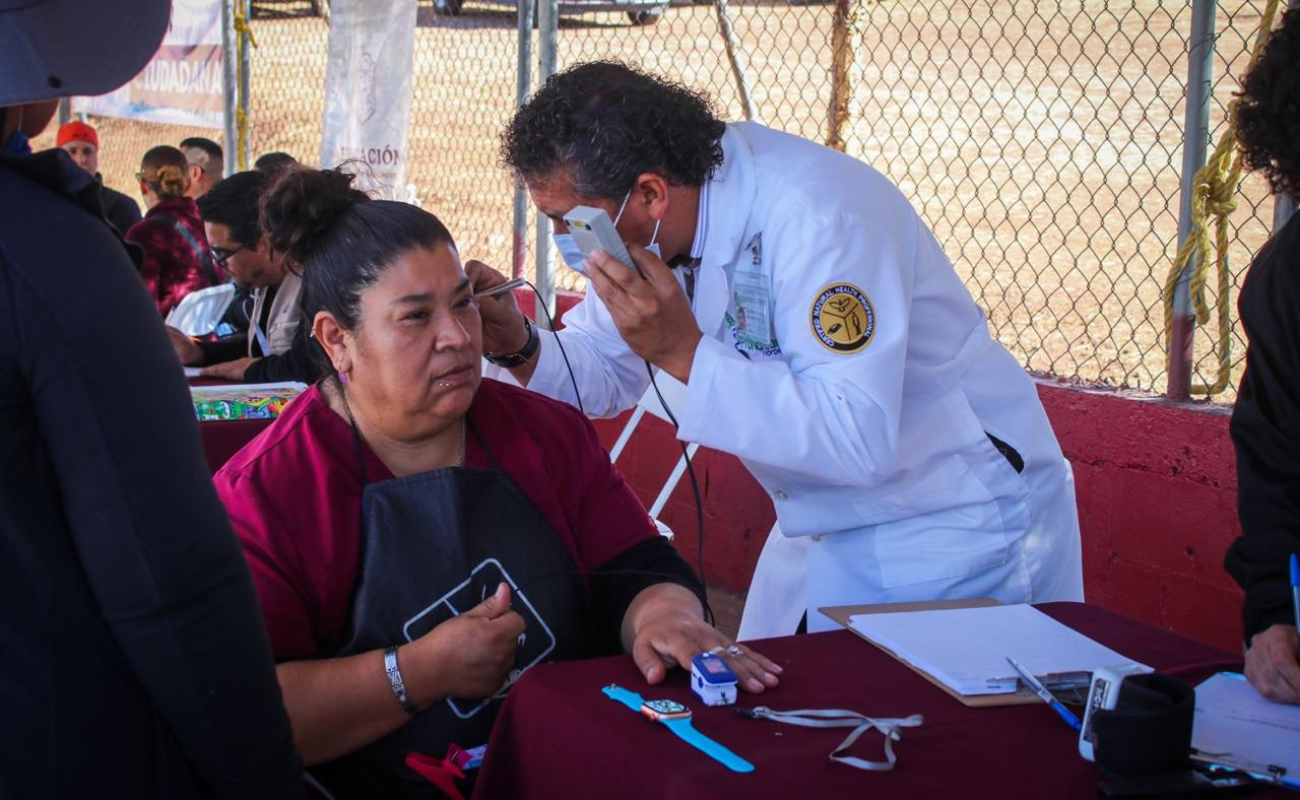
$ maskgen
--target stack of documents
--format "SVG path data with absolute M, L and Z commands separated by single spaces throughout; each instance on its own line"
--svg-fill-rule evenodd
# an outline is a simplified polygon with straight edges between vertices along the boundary
M 1275 703 L 1262 698 L 1239 673 L 1220 673 L 1197 686 L 1192 745 L 1197 760 L 1229 766 L 1256 774 L 1284 780 L 1290 785 L 1300 787 L 1300 706 Z
M 1050 685 L 1055 677 L 1079 676 L 1101 667 L 1133 662 L 1026 604 L 887 613 L 858 614 L 850 619 L 852 629 L 962 696 L 1007 694 L 1016 691 L 1017 679 L 1006 658 L 1014 658 L 1029 672 Z

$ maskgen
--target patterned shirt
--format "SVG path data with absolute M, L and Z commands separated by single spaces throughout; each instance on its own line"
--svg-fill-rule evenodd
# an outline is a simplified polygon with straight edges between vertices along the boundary
M 131 227 L 125 235 L 126 240 L 140 246 L 145 254 L 140 273 L 161 314 L 165 317 L 188 293 L 214 285 L 214 276 L 203 264 L 200 253 L 207 253 L 208 245 L 196 202 L 187 197 L 165 198 L 147 212 L 143 220 Z M 193 244 L 176 228 L 177 223 L 190 232 Z

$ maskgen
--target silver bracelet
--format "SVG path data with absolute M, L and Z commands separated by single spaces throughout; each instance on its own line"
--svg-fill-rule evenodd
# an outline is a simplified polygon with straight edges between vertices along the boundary
M 388 647 L 384 654 L 384 662 L 386 673 L 390 683 L 390 687 L 395 697 L 403 709 L 409 714 L 414 715 L 420 711 L 419 707 L 412 701 L 407 693 L 398 663 L 397 656 L 398 646 Z

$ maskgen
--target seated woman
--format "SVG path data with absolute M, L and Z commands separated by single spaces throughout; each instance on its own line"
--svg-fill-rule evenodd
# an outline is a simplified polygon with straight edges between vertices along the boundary
M 730 643 L 703 620 L 696 576 L 656 528 L 604 452 L 588 420 L 565 404 L 480 377 L 481 323 L 477 304 L 449 233 L 433 215 L 408 204 L 368 200 L 339 172 L 299 169 L 278 182 L 263 208 L 263 232 L 303 272 L 305 312 L 329 362 L 329 377 L 292 403 L 279 419 L 231 460 L 214 478 L 251 565 L 298 748 L 318 779 L 338 797 L 437 797 L 437 790 L 402 763 L 412 750 L 441 759 L 452 742 L 468 749 L 486 743 L 502 695 L 523 671 L 536 664 L 629 650 L 649 683 L 662 681 L 667 669 Z M 776 686 L 780 667 L 742 646 L 725 656 L 748 692 Z

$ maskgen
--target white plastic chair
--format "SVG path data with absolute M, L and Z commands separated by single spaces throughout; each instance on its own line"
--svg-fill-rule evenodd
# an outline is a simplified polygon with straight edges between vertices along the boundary
M 166 324 L 179 330 L 187 336 L 202 336 L 214 332 L 234 299 L 236 288 L 233 283 L 225 283 L 190 292 L 171 310 L 166 319 Z
M 610 452 L 611 461 L 615 463 L 631 438 L 636 428 L 647 412 L 671 424 L 671 420 L 656 394 L 655 388 L 652 384 L 646 390 Z M 692 458 L 700 445 L 696 443 L 687 443 L 685 456 L 679 459 L 648 512 L 662 535 L 671 540 L 674 535 L 672 529 L 659 520 L 659 515 L 686 470 L 688 456 Z M 675 414 L 680 414 L 685 405 L 686 395 L 686 385 L 662 371 L 657 371 L 655 380 L 665 401 Z

